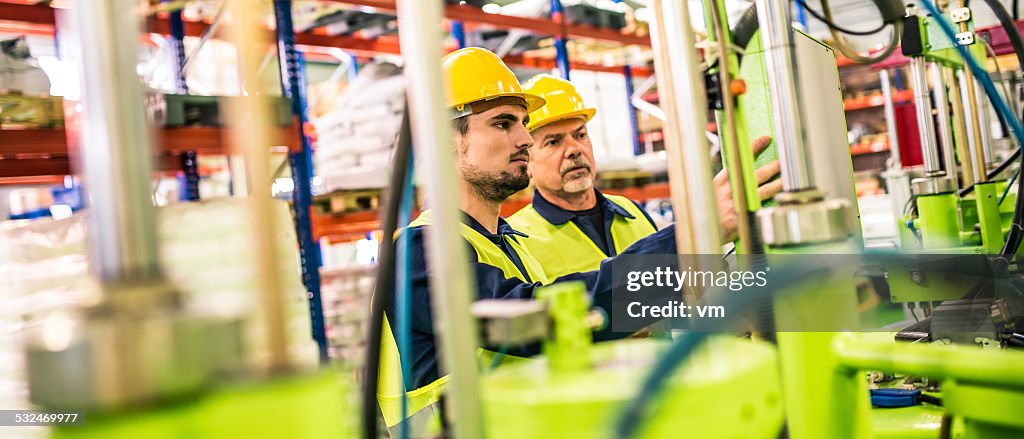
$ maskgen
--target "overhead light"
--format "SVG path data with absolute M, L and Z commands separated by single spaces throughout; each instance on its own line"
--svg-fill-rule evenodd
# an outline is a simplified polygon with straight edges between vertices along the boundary
M 651 11 L 647 8 L 640 8 L 635 10 L 634 14 L 636 20 L 643 22 L 651 22 Z
M 500 12 L 501 8 L 501 6 L 497 4 L 491 3 L 482 6 L 482 8 L 483 12 L 491 14 L 496 14 Z

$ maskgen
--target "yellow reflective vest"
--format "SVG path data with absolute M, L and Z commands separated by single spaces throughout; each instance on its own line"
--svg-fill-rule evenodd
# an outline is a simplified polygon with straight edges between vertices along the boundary
M 548 278 L 552 280 L 571 273 L 594 271 L 600 268 L 600 263 L 609 256 L 571 221 L 558 225 L 553 224 L 540 215 L 531 203 L 506 219 L 513 228 L 530 236 L 520 241 L 531 255 L 540 262 Z M 625 197 L 606 194 L 601 194 L 608 200 L 630 213 L 634 218 L 615 215 L 611 228 L 612 244 L 618 254 L 637 241 L 657 231 L 637 205 Z
M 445 375 L 429 384 L 416 389 L 405 389 L 401 377 L 401 367 L 396 340 L 389 323 L 385 318 L 382 334 L 382 348 L 379 369 L 378 399 L 386 424 L 390 429 L 406 419 L 420 418 L 421 421 L 438 413 L 436 405 L 445 389 L 449 377 Z M 475 249 L 477 261 L 500 269 L 507 278 L 517 278 L 527 283 L 527 277 L 523 275 L 509 257 L 492 241 L 466 224 L 460 224 L 462 237 Z M 508 245 L 518 254 L 530 280 L 544 284 L 548 284 L 548 279 L 540 265 L 521 244 L 527 238 L 520 237 L 514 238 L 506 237 Z M 408 227 L 430 226 L 431 222 L 429 209 L 421 213 Z M 483 364 L 489 364 L 495 354 L 479 348 L 478 356 Z M 407 418 L 402 417 L 402 396 L 408 397 Z M 515 361 L 516 357 L 504 356 L 507 361 Z M 421 426 L 414 426 L 412 432 Z

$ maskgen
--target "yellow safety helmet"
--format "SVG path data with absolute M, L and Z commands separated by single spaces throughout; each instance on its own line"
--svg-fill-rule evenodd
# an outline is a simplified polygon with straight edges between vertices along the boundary
M 526 92 L 538 95 L 545 99 L 546 104 L 536 111 L 530 113 L 530 118 L 527 127 L 531 132 L 546 125 L 563 120 L 573 118 L 580 118 L 587 122 L 595 115 L 596 110 L 586 106 L 573 84 L 566 80 L 549 74 L 540 74 L 530 79 L 524 86 Z
M 505 97 L 521 98 L 525 102 L 527 111 L 532 112 L 544 106 L 545 100 L 535 94 L 525 91 L 516 77 L 497 55 L 485 49 L 473 47 L 453 51 L 442 58 L 443 73 L 448 84 L 446 92 L 446 107 L 455 110 L 455 117 L 473 113 L 471 103 L 485 101 Z

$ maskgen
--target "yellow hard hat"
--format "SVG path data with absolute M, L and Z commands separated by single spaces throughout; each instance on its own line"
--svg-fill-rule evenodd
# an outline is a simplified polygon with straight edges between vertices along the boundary
M 533 93 L 525 92 L 517 78 L 498 56 L 488 50 L 476 47 L 471 47 L 453 51 L 442 58 L 443 73 L 448 84 L 446 95 L 446 107 L 456 110 L 456 116 L 473 113 L 469 104 L 505 97 L 522 98 L 525 102 L 527 111 L 532 112 L 544 106 L 545 100 Z
M 546 102 L 544 106 L 529 114 L 530 118 L 527 127 L 531 132 L 546 125 L 563 120 L 573 118 L 580 118 L 587 122 L 595 115 L 596 110 L 586 106 L 573 84 L 566 80 L 549 74 L 540 74 L 530 79 L 524 86 L 525 91 L 543 97 Z

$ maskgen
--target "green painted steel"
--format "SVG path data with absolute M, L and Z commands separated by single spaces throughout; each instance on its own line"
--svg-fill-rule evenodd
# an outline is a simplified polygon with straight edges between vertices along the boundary
M 837 364 L 830 347 L 838 332 L 817 332 L 824 328 L 846 328 L 852 332 L 858 328 L 857 296 L 853 281 L 855 267 L 851 266 L 846 270 L 834 270 L 827 279 L 812 279 L 790 286 L 799 292 L 774 300 L 776 325 L 789 326 L 777 335 L 784 404 L 790 436 L 795 439 L 830 438 L 838 439 L 866 437 L 870 429 L 867 413 L 870 408 L 865 380 L 845 380 L 832 372 Z M 851 240 L 825 244 L 769 249 L 772 254 L 859 254 L 858 244 Z M 862 416 L 850 416 L 860 412 Z
M 349 371 L 347 378 L 332 370 L 325 370 L 311 375 L 277 378 L 265 382 L 242 384 L 216 391 L 170 405 L 136 411 L 105 414 L 87 414 L 85 425 L 54 428 L 52 437 L 58 439 L 205 439 L 241 437 L 252 438 L 352 438 L 358 435 L 355 418 L 356 390 L 352 379 L 354 372 Z
M 958 196 L 954 193 L 933 195 L 922 195 L 917 197 L 918 219 L 916 223 L 920 231 L 924 250 L 956 247 L 961 244 L 960 237 L 961 228 L 958 213 Z
M 540 289 L 537 294 L 537 299 L 547 301 L 553 327 L 553 335 L 544 341 L 542 349 L 553 371 L 566 372 L 585 370 L 590 366 L 590 352 L 592 344 L 591 330 L 585 323 L 589 305 L 586 288 L 584 282 L 561 282 Z
M 975 184 L 977 213 L 982 243 L 988 254 L 998 254 L 1002 249 L 1004 242 L 1002 223 L 998 201 L 1001 194 L 999 181 Z
M 519 438 L 602 438 L 612 436 L 614 422 L 626 402 L 634 397 L 654 360 L 669 344 L 655 340 L 624 340 L 594 345 L 590 357 L 592 367 L 584 371 L 562 372 L 550 367 L 546 359 L 502 368 L 481 378 L 482 391 L 488 439 Z M 707 438 L 777 438 L 782 427 L 783 417 L 775 350 L 768 344 L 726 336 L 714 338 L 697 352 L 674 376 L 662 391 L 657 410 L 638 437 L 647 438 L 690 437 Z

